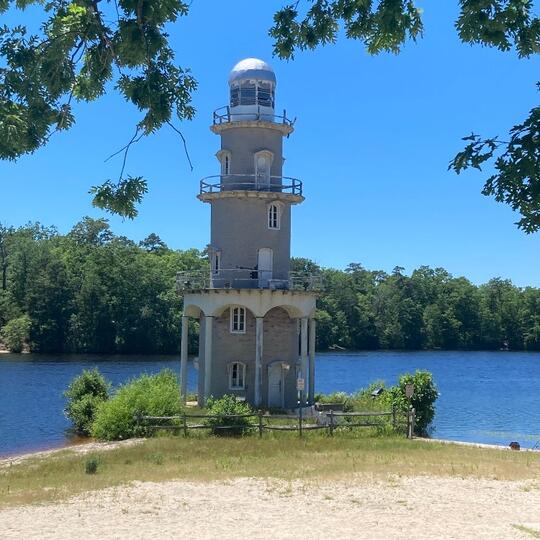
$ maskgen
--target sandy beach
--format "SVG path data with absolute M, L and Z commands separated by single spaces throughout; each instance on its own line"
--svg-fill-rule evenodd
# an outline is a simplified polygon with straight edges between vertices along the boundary
M 205 483 L 178 481 L 159 483 L 136 483 L 126 486 L 85 493 L 64 502 L 7 509 L 0 512 L 0 537 L 4 539 L 19 538 L 67 539 L 72 537 L 97 539 L 128 538 L 264 538 L 283 539 L 303 537 L 312 538 L 358 538 L 381 539 L 413 537 L 422 539 L 445 538 L 451 539 L 480 538 L 490 539 L 531 538 L 530 533 L 520 530 L 519 526 L 540 531 L 540 482 L 519 482 L 450 478 L 389 476 L 385 479 L 357 476 L 331 481 L 311 482 L 245 478 Z

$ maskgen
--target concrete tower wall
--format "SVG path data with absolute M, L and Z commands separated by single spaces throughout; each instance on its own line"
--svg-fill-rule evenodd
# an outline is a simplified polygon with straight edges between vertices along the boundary
M 263 150 L 269 150 L 273 155 L 273 159 L 270 171 L 272 176 L 282 176 L 283 157 L 282 152 L 283 135 L 279 130 L 259 127 L 238 127 L 224 130 L 221 134 L 221 149 L 231 152 L 231 174 L 245 174 L 250 175 L 254 173 L 255 154 Z
M 288 279 L 290 260 L 291 206 L 285 202 L 280 202 L 281 216 L 280 230 L 268 229 L 268 205 L 275 201 L 271 199 L 249 198 L 230 198 L 218 199 L 212 202 L 211 235 L 211 244 L 213 248 L 219 250 L 221 255 L 221 268 L 228 269 L 235 269 L 236 267 L 253 268 L 257 265 L 258 253 L 259 248 L 269 248 L 273 250 L 273 279 Z
M 221 396 L 225 394 L 234 394 L 245 398 L 248 402 L 253 403 L 255 398 L 255 362 L 253 353 L 256 338 L 255 317 L 248 309 L 246 313 L 246 332 L 242 334 L 230 334 L 230 310 L 228 309 L 220 316 L 214 318 L 213 339 L 213 347 L 217 353 L 213 359 L 211 390 L 211 396 Z M 280 362 L 290 366 L 287 374 L 284 378 L 284 406 L 290 408 L 296 405 L 295 383 L 296 377 L 296 365 L 299 353 L 298 320 L 290 317 L 283 308 L 273 308 L 264 318 L 264 333 L 263 337 L 264 349 L 262 364 L 262 399 L 265 403 L 268 398 L 268 366 L 274 362 Z M 230 390 L 229 385 L 228 371 L 232 362 L 243 362 L 246 366 L 246 384 L 244 390 Z M 204 330 L 202 330 L 200 340 L 204 342 Z M 204 372 L 204 361 L 198 368 Z M 204 383 L 200 389 L 202 393 Z

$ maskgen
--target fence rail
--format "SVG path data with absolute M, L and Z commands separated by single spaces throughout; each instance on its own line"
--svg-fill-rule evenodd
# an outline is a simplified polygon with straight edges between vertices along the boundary
M 391 417 L 393 429 L 398 428 L 398 416 L 404 416 L 394 409 L 390 411 L 343 412 L 330 410 L 315 418 L 321 423 L 313 423 L 312 418 L 305 418 L 301 407 L 297 416 L 279 414 L 273 415 L 260 411 L 253 413 L 225 415 L 191 414 L 184 414 L 173 416 L 154 416 L 136 415 L 135 419 L 139 427 L 153 430 L 164 429 L 183 431 L 184 436 L 188 436 L 189 430 L 209 429 L 213 431 L 228 430 L 253 430 L 258 432 L 260 438 L 265 431 L 297 431 L 300 437 L 304 436 L 302 431 L 319 430 L 326 430 L 331 437 L 335 430 L 343 428 L 370 427 L 378 427 L 382 425 L 370 420 L 377 417 L 383 418 Z M 224 425 L 213 425 L 206 423 L 191 423 L 191 420 L 202 419 L 228 420 L 241 419 L 257 419 L 253 422 Z M 405 414 L 407 439 L 414 437 L 415 412 L 412 408 Z M 285 420 L 296 421 L 292 424 L 278 425 L 268 423 L 272 420 Z M 177 424 L 163 424 L 158 422 L 178 420 Z M 347 419 L 365 418 L 366 421 L 351 422 Z

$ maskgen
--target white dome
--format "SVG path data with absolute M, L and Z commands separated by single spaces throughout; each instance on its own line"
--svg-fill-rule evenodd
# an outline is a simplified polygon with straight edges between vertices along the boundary
M 246 79 L 251 79 L 269 81 L 276 83 L 276 79 L 275 74 L 270 65 L 262 60 L 255 58 L 247 58 L 242 60 L 235 65 L 231 71 L 229 77 L 229 84 L 235 81 Z

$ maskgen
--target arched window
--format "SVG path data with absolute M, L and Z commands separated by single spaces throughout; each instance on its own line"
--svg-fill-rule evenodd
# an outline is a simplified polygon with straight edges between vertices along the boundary
M 217 157 L 221 165 L 221 175 L 231 175 L 231 152 L 227 150 L 222 149 L 216 153 L 216 157 Z
M 212 270 L 214 274 L 218 274 L 221 268 L 221 253 L 219 250 L 215 250 L 212 255 L 211 260 L 212 258 Z
M 240 306 L 236 306 L 231 308 L 230 313 L 230 333 L 246 333 L 246 308 Z
M 268 228 L 270 229 L 279 230 L 280 228 L 281 213 L 281 209 L 279 205 L 275 203 L 273 203 L 268 206 Z
M 241 390 L 245 389 L 245 377 L 246 367 L 244 363 L 240 362 L 234 362 L 229 365 L 229 389 L 234 390 Z
M 267 190 L 270 188 L 271 178 L 271 168 L 274 157 L 273 153 L 268 150 L 262 150 L 254 154 L 254 164 L 256 176 L 256 190 Z

